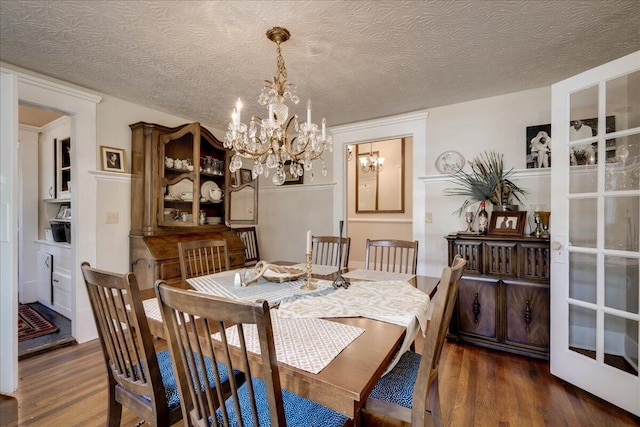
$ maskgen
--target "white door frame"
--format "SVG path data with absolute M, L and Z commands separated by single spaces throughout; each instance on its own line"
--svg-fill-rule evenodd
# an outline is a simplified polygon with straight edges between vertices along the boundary
M 345 146 L 374 140 L 393 139 L 410 136 L 413 138 L 412 174 L 413 186 L 413 240 L 418 240 L 420 246 L 426 247 L 424 214 L 425 206 L 425 186 L 417 179 L 426 175 L 426 137 L 428 112 L 424 111 L 416 112 L 351 124 L 337 126 L 330 128 L 334 142 L 333 156 L 334 174 L 336 185 L 333 198 L 333 219 L 347 218 L 347 204 L 348 190 L 347 186 L 348 166 Z M 418 274 L 425 275 L 426 256 L 424 251 L 419 251 L 418 257 Z M 333 224 L 335 236 L 340 231 L 337 219 Z
M 72 226 L 73 245 L 72 250 L 72 284 L 74 288 L 72 295 L 72 335 L 80 343 L 97 338 L 97 333 L 80 268 L 81 261 L 96 262 L 96 183 L 89 173 L 95 169 L 97 156 L 96 135 L 96 105 L 101 101 L 101 97 L 1 66 L 2 90 L 0 94 L 2 129 L 2 173 L 10 171 L 11 176 L 2 176 L 0 209 L 7 209 L 10 214 L 2 217 L 12 234 L 6 243 L 0 235 L 0 247 L 3 251 L 3 259 L 10 259 L 10 267 L 6 269 L 3 261 L 0 277 L 0 343 L 2 349 L 0 391 L 11 393 L 17 388 L 17 294 L 18 283 L 17 278 L 18 253 L 17 238 L 17 183 L 15 179 L 17 171 L 18 102 L 22 101 L 44 108 L 52 108 L 71 116 L 72 139 L 75 143 L 72 152 L 72 172 L 71 197 L 74 219 Z M 10 158 L 9 166 L 5 169 L 5 157 Z M 4 250 L 10 252 L 5 258 Z M 6 229 L 0 228 L 1 234 Z

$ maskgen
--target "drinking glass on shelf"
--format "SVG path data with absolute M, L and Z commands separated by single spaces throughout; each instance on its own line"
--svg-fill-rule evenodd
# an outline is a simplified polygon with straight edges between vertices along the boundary
M 465 219 L 467 224 L 467 228 L 465 231 L 465 232 L 470 233 L 473 231 L 472 228 L 472 226 L 474 218 L 474 212 L 472 211 L 466 211 L 465 214 Z

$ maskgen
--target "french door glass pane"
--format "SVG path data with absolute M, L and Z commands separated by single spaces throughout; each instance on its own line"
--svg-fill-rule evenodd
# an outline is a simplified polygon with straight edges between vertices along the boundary
M 596 304 L 596 266 L 597 260 L 596 255 L 573 252 L 569 253 L 569 298 Z
M 640 96 L 640 71 L 636 71 L 621 77 L 606 82 L 606 117 L 615 116 L 615 130 L 620 131 L 640 126 Z
M 624 371 L 636 376 L 638 376 L 638 345 L 637 341 L 638 333 L 638 321 L 619 317 L 605 313 L 605 320 L 604 324 L 605 330 L 605 355 L 604 360 L 605 364 Z
M 605 202 L 605 215 L 604 219 L 605 225 L 605 248 L 632 251 L 638 251 L 638 224 L 640 224 L 640 197 L 636 196 L 616 197 L 608 196 L 604 198 Z
M 569 307 L 569 348 L 593 359 L 596 359 L 595 349 L 596 351 L 596 311 L 582 307 L 571 305 Z
M 569 241 L 572 246 L 588 247 L 592 248 L 596 246 L 596 218 L 597 199 L 593 198 L 587 198 L 583 199 L 573 199 L 569 200 L 569 213 L 570 217 L 569 226 Z
M 638 259 L 613 256 L 605 256 L 605 306 L 616 309 L 626 311 L 632 313 L 638 313 L 639 295 L 639 263 Z
M 575 92 L 570 95 L 570 141 L 572 141 L 597 136 L 598 124 L 598 86 L 597 85 Z
M 607 159 L 607 163 L 605 167 L 605 190 L 609 191 L 640 190 L 640 134 L 632 134 L 632 135 L 621 137 L 607 141 L 607 146 L 615 145 L 615 155 Z

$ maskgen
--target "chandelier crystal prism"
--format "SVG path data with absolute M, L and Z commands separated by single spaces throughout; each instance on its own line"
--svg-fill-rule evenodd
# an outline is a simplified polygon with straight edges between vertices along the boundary
M 267 38 L 277 44 L 277 69 L 276 74 L 271 81 L 266 80 L 258 100 L 259 104 L 266 107 L 266 119 L 253 115 L 248 125 L 241 121 L 242 101 L 238 99 L 225 136 L 224 147 L 234 151 L 228 169 L 233 173 L 243 166 L 243 159 L 249 159 L 254 161 L 252 172 L 253 179 L 262 174 L 266 179 L 270 174 L 269 169 L 275 169 L 272 180 L 275 185 L 282 185 L 285 181 L 286 175 L 285 166 L 293 179 L 296 179 L 304 174 L 305 170 L 310 172 L 311 181 L 313 178 L 313 160 L 322 160 L 322 175 L 327 176 L 327 170 L 322 155 L 326 149 L 332 152 L 333 138 L 327 133 L 325 117 L 321 120 L 321 127 L 311 121 L 311 99 L 307 103 L 306 121 L 299 123 L 297 114 L 290 117 L 287 102 L 297 104 L 300 100 L 296 93 L 296 87 L 288 81 L 285 63 L 280 46 L 290 38 L 289 30 L 281 27 L 275 27 L 267 31 Z

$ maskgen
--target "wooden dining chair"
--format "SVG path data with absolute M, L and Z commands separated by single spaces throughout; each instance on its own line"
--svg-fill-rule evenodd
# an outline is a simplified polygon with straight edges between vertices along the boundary
M 335 236 L 312 236 L 312 263 L 319 265 L 338 266 L 340 263 L 341 268 L 346 268 L 348 265 L 351 237 L 342 238 L 342 257 L 341 264 L 338 260 L 339 244 L 340 238 Z
M 435 306 L 427 327 L 427 333 L 421 355 L 411 351 L 404 353 L 394 368 L 377 382 L 365 403 L 365 411 L 380 413 L 409 423 L 413 426 L 442 425 L 438 385 L 438 365 L 459 287 L 460 279 L 467 261 L 458 255 L 454 259 L 451 267 L 446 267 L 443 271 L 435 298 Z
M 276 357 L 270 313 L 268 303 L 263 300 L 253 303 L 226 299 L 168 286 L 163 280 L 156 283 L 156 290 L 165 324 L 184 415 L 191 425 L 204 427 L 213 424 L 228 426 L 232 425 L 277 426 L 342 426 L 348 421 L 347 417 L 317 403 L 281 389 L 278 365 Z M 218 409 L 216 403 L 224 400 L 224 396 L 214 393 L 202 384 L 202 377 L 197 373 L 201 371 L 203 353 L 212 354 L 212 359 L 226 365 L 227 370 L 235 368 L 245 373 L 246 382 L 240 385 L 231 378 L 231 396 Z M 258 340 L 261 355 L 248 354 L 247 343 L 252 335 Z M 199 316 L 203 322 L 193 322 L 195 316 Z M 212 335 L 213 330 L 219 332 L 218 338 Z
M 225 239 L 219 240 L 203 240 L 182 242 L 178 242 L 178 249 L 181 273 L 183 282 L 189 278 L 207 275 L 229 270 L 230 264 L 227 243 Z
M 95 269 L 85 262 L 81 267 L 92 308 L 107 368 L 109 395 L 107 426 L 120 426 L 122 404 L 131 410 L 144 421 L 154 426 L 169 426 L 182 419 L 179 397 L 168 350 L 156 354 L 140 296 L 137 282 L 133 273 L 121 275 Z
M 416 275 L 417 269 L 418 247 L 418 241 L 390 240 L 374 240 L 366 239 L 365 265 L 365 269 L 392 272 L 412 274 Z
M 260 259 L 257 236 L 256 228 L 252 226 L 253 227 L 245 227 L 232 229 L 237 233 L 245 247 L 244 254 L 245 252 L 245 266 L 254 266 Z

